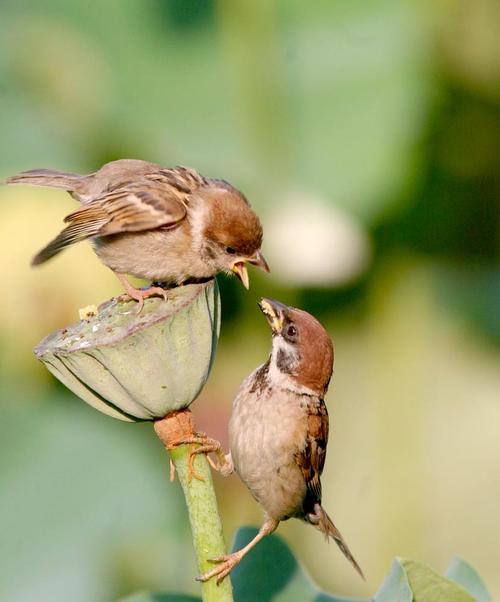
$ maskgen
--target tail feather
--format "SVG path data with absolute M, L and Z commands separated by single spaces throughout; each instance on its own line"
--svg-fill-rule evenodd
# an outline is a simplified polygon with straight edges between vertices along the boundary
M 307 514 L 306 519 L 323 533 L 324 533 L 327 539 L 330 537 L 333 538 L 345 556 L 351 563 L 362 578 L 366 579 L 360 567 L 354 558 L 343 537 L 319 502 L 314 504 L 314 512 Z
M 58 236 L 45 246 L 32 260 L 31 265 L 36 266 L 52 258 L 68 246 L 97 235 L 106 221 L 101 219 L 83 224 L 75 223 L 71 224 L 61 231 Z
M 82 176 L 78 174 L 62 172 L 48 169 L 32 169 L 8 178 L 5 181 L 6 184 L 22 184 L 60 188 L 64 189 L 70 192 L 76 191 L 79 183 L 81 182 Z

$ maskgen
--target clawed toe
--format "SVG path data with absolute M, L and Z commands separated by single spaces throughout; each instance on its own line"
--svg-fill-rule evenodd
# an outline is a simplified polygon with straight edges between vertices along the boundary
M 219 556 L 208 559 L 208 562 L 215 563 L 219 563 L 227 561 L 230 555 L 223 555 Z
M 150 297 L 157 296 L 162 297 L 164 301 L 167 301 L 168 299 L 167 291 L 160 287 L 154 286 L 144 289 L 139 289 L 129 288 L 126 293 L 117 297 L 117 301 L 125 301 L 134 300 L 138 302 L 137 314 L 140 314 L 144 306 L 145 299 Z
M 126 276 L 122 273 L 114 272 L 126 290 L 126 294 L 117 297 L 117 301 L 125 301 L 134 300 L 138 302 L 138 306 L 137 315 L 141 312 L 144 305 L 144 300 L 152 296 L 161 296 L 166 302 L 168 299 L 167 292 L 160 283 L 154 282 L 148 287 L 141 289 L 136 288 L 128 281 Z
M 222 581 L 251 549 L 265 536 L 270 534 L 275 531 L 280 520 L 268 518 L 261 527 L 257 535 L 245 546 L 236 552 L 229 555 L 224 555 L 210 559 L 209 562 L 216 563 L 216 567 L 200 575 L 196 580 L 204 582 L 216 576 L 216 582 L 218 586 Z
M 209 562 L 216 563 L 219 565 L 196 578 L 198 582 L 205 582 L 215 577 L 218 586 L 224 579 L 240 561 L 240 557 L 237 553 L 229 555 L 225 555 L 209 559 Z
M 190 450 L 188 462 L 188 479 L 190 483 L 193 477 L 202 482 L 206 479 L 195 471 L 194 462 L 197 455 L 201 454 L 205 454 L 212 468 L 218 469 L 218 466 L 209 458 L 208 454 L 213 453 L 217 453 L 219 457 L 225 458 L 221 450 L 221 446 L 219 442 L 213 439 L 207 437 L 205 433 L 198 432 L 190 436 L 181 438 L 172 442 L 168 445 L 168 449 L 173 449 L 181 445 L 190 444 L 200 446 Z
M 203 482 L 205 479 L 201 474 L 197 472 L 194 465 L 194 461 L 197 454 L 197 450 L 190 449 L 188 457 L 188 482 L 191 483 L 193 477 L 198 480 Z M 189 438 L 185 438 L 177 440 L 168 445 L 166 449 L 170 450 L 174 449 L 182 445 L 194 443 L 198 443 L 197 442 L 196 438 L 187 437 Z
M 189 455 L 188 466 L 188 482 L 191 482 L 193 477 L 200 481 L 204 482 L 205 480 L 203 476 L 195 470 L 194 464 L 194 460 L 196 456 L 196 454 L 194 451 L 190 451 Z

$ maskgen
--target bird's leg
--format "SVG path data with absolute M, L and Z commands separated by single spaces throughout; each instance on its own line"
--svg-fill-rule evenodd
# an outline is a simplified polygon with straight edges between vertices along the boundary
M 132 286 L 124 274 L 116 272 L 114 272 L 126 290 L 126 294 L 118 297 L 118 300 L 127 300 L 132 299 L 138 301 L 138 314 L 140 313 L 144 305 L 144 299 L 153 296 L 161 296 L 166 302 L 167 298 L 167 294 L 166 290 L 159 286 L 152 285 L 144 289 L 138 289 Z
M 216 567 L 206 572 L 196 579 L 203 582 L 215 577 L 218 586 L 222 581 L 250 550 L 264 537 L 274 532 L 278 526 L 279 521 L 275 519 L 267 519 L 261 527 L 258 533 L 248 544 L 238 551 L 228 555 L 225 555 L 210 559 L 210 562 L 217 563 Z
M 188 464 L 189 472 L 189 481 L 193 476 L 199 480 L 204 481 L 203 477 L 196 472 L 194 466 L 194 459 L 197 454 L 205 453 L 209 462 L 213 469 L 220 470 L 225 474 L 222 467 L 226 465 L 226 458 L 222 450 L 220 442 L 214 439 L 207 437 L 205 433 L 198 432 L 188 436 L 184 436 L 177 439 L 168 444 L 167 449 L 173 449 L 178 446 L 188 444 L 196 445 L 200 446 L 190 451 Z M 214 453 L 218 456 L 219 464 L 216 465 L 207 454 Z M 231 471 L 226 474 L 230 474 Z

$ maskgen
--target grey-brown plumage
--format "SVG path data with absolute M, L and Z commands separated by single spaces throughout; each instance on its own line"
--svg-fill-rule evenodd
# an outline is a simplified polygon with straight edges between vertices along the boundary
M 70 245 L 89 239 L 102 262 L 117 274 L 130 296 L 142 302 L 148 293 L 133 288 L 125 279 L 125 274 L 152 281 L 178 285 L 189 280 L 210 278 L 220 271 L 236 273 L 248 288 L 248 278 L 245 261 L 269 271 L 260 250 L 262 239 L 262 225 L 243 194 L 223 180 L 204 177 L 193 169 L 185 167 L 165 168 L 153 163 L 137 160 L 124 159 L 108 163 L 96 172 L 85 175 L 42 169 L 27 171 L 6 180 L 7 184 L 26 184 L 66 189 L 82 206 L 65 218 L 67 226 L 33 258 L 32 265 L 38 265 L 48 260 Z M 153 295 L 159 292 L 153 287 Z
M 303 520 L 317 528 L 328 538 L 333 538 L 347 558 L 362 577 L 362 572 L 342 536 L 322 506 L 321 476 L 325 463 L 329 426 L 328 415 L 324 399 L 332 373 L 333 363 L 333 347 L 329 336 L 319 322 L 310 314 L 264 298 L 259 305 L 270 323 L 273 335 L 272 351 L 268 361 L 253 372 L 243 383 L 234 401 L 229 427 L 230 452 L 222 472 L 228 475 L 234 468 L 265 512 L 265 521 L 256 538 L 240 551 L 216 560 L 219 565 L 200 577 L 205 580 L 215 576 L 220 581 L 262 537 L 276 529 L 280 521 L 295 517 Z

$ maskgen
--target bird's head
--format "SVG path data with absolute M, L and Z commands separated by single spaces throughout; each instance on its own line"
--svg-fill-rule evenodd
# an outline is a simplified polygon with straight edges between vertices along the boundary
M 333 369 L 334 352 L 331 338 L 318 320 L 305 311 L 287 306 L 275 300 L 264 298 L 259 303 L 259 307 L 265 316 L 271 328 L 273 338 L 269 369 L 269 375 L 276 386 L 322 397 L 327 391 Z
M 236 274 L 247 289 L 249 288 L 249 279 L 246 264 L 249 263 L 269 272 L 269 268 L 260 250 L 262 244 L 263 232 L 259 218 L 252 209 L 243 195 L 229 184 L 221 180 L 211 180 L 210 185 L 202 189 L 204 211 L 200 220 L 199 227 L 201 234 L 201 252 L 207 262 L 214 266 L 214 270 Z

